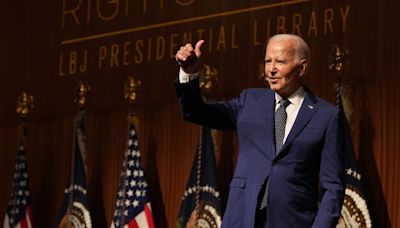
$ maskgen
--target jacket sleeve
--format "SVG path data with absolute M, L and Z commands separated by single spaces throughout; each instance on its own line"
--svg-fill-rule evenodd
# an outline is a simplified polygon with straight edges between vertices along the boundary
M 204 102 L 201 96 L 199 85 L 199 79 L 197 78 L 187 83 L 180 83 L 176 81 L 175 85 L 180 107 L 183 118 L 187 121 L 212 128 L 222 130 L 232 130 L 236 129 L 236 122 L 245 98 L 245 92 L 242 93 L 240 97 L 229 100 L 222 101 Z
M 338 221 L 341 211 L 344 195 L 344 161 L 339 132 L 339 123 L 340 125 L 339 111 L 338 110 L 332 119 L 327 130 L 321 157 L 320 172 L 320 194 L 321 198 L 319 208 L 312 227 L 318 228 L 321 227 L 335 227 Z

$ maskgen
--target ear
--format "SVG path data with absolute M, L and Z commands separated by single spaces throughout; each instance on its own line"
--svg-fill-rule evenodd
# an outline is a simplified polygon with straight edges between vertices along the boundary
M 299 75 L 302 77 L 307 75 L 309 68 L 309 64 L 307 59 L 302 59 L 300 62 Z

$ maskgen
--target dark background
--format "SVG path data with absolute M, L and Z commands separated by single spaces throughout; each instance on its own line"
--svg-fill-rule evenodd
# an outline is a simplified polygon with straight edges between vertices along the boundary
M 34 96 L 34 107 L 27 120 L 28 133 L 26 147 L 34 225 L 38 227 L 53 227 L 63 198 L 63 190 L 68 179 L 72 146 L 72 120 L 78 109 L 74 101 L 77 82 L 82 80 L 92 87 L 87 108 L 87 162 L 88 168 L 87 185 L 91 213 L 94 227 L 108 227 L 112 219 L 126 141 L 127 117 L 130 105 L 123 98 L 123 85 L 128 76 L 134 76 L 143 81 L 136 110 L 139 120 L 139 141 L 155 220 L 157 227 L 174 227 L 185 186 L 191 169 L 199 127 L 183 121 L 178 107 L 173 84 L 178 68 L 171 55 L 186 41 L 195 42 L 200 36 L 206 39 L 202 63 L 217 67 L 219 80 L 212 96 L 213 100 L 237 96 L 243 88 L 265 86 L 259 78 L 259 64 L 263 59 L 265 40 L 274 33 L 293 32 L 302 35 L 312 49 L 312 70 L 306 84 L 319 96 L 334 103 L 336 77 L 328 68 L 328 54 L 334 43 L 349 49 L 350 63 L 343 77 L 343 83 L 347 89 L 347 99 L 353 111 L 351 116 L 352 134 L 372 221 L 375 227 L 400 227 L 400 183 L 399 179 L 400 145 L 400 96 L 397 90 L 400 83 L 400 43 L 400 21 L 397 14 L 400 6 L 397 0 L 379 1 L 323 1 L 319 0 L 282 2 L 276 1 L 182 1 L 135 1 L 123 0 L 108 4 L 99 0 L 39 0 L 35 1 L 5 1 L 0 14 L 0 184 L 0 216 L 4 215 L 9 201 L 15 158 L 17 151 L 20 120 L 15 111 L 17 98 L 24 90 Z M 217 132 L 215 136 L 219 184 L 223 202 L 226 202 L 228 187 L 236 159 L 236 140 L 233 132 Z M 71 52 L 77 53 L 79 65 L 86 49 L 88 58 L 86 68 L 80 70 L 67 62 Z M 98 60 L 99 49 L 108 51 L 100 69 Z M 81 4 L 75 15 L 65 13 L 63 26 L 63 10 L 73 9 Z M 122 55 L 125 44 L 127 49 L 125 63 Z M 347 12 L 347 19 L 343 25 L 342 15 Z M 112 61 L 112 51 L 119 56 Z M 184 35 L 192 34 L 192 38 L 185 40 Z M 157 41 L 163 48 L 157 49 Z M 97 7 L 103 18 L 98 16 Z M 186 2 L 188 6 L 178 5 Z

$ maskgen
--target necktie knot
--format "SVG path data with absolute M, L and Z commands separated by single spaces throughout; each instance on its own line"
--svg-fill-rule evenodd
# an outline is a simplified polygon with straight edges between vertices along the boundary
M 290 101 L 286 99 L 282 99 L 280 102 L 280 106 L 284 108 L 286 108 L 290 103 Z

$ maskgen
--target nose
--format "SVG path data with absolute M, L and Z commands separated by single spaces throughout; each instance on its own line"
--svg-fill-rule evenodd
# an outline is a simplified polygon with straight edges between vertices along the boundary
M 276 74 L 277 72 L 276 66 L 274 62 L 272 61 L 268 63 L 267 62 L 265 69 L 267 76 L 269 75 L 272 76 Z

